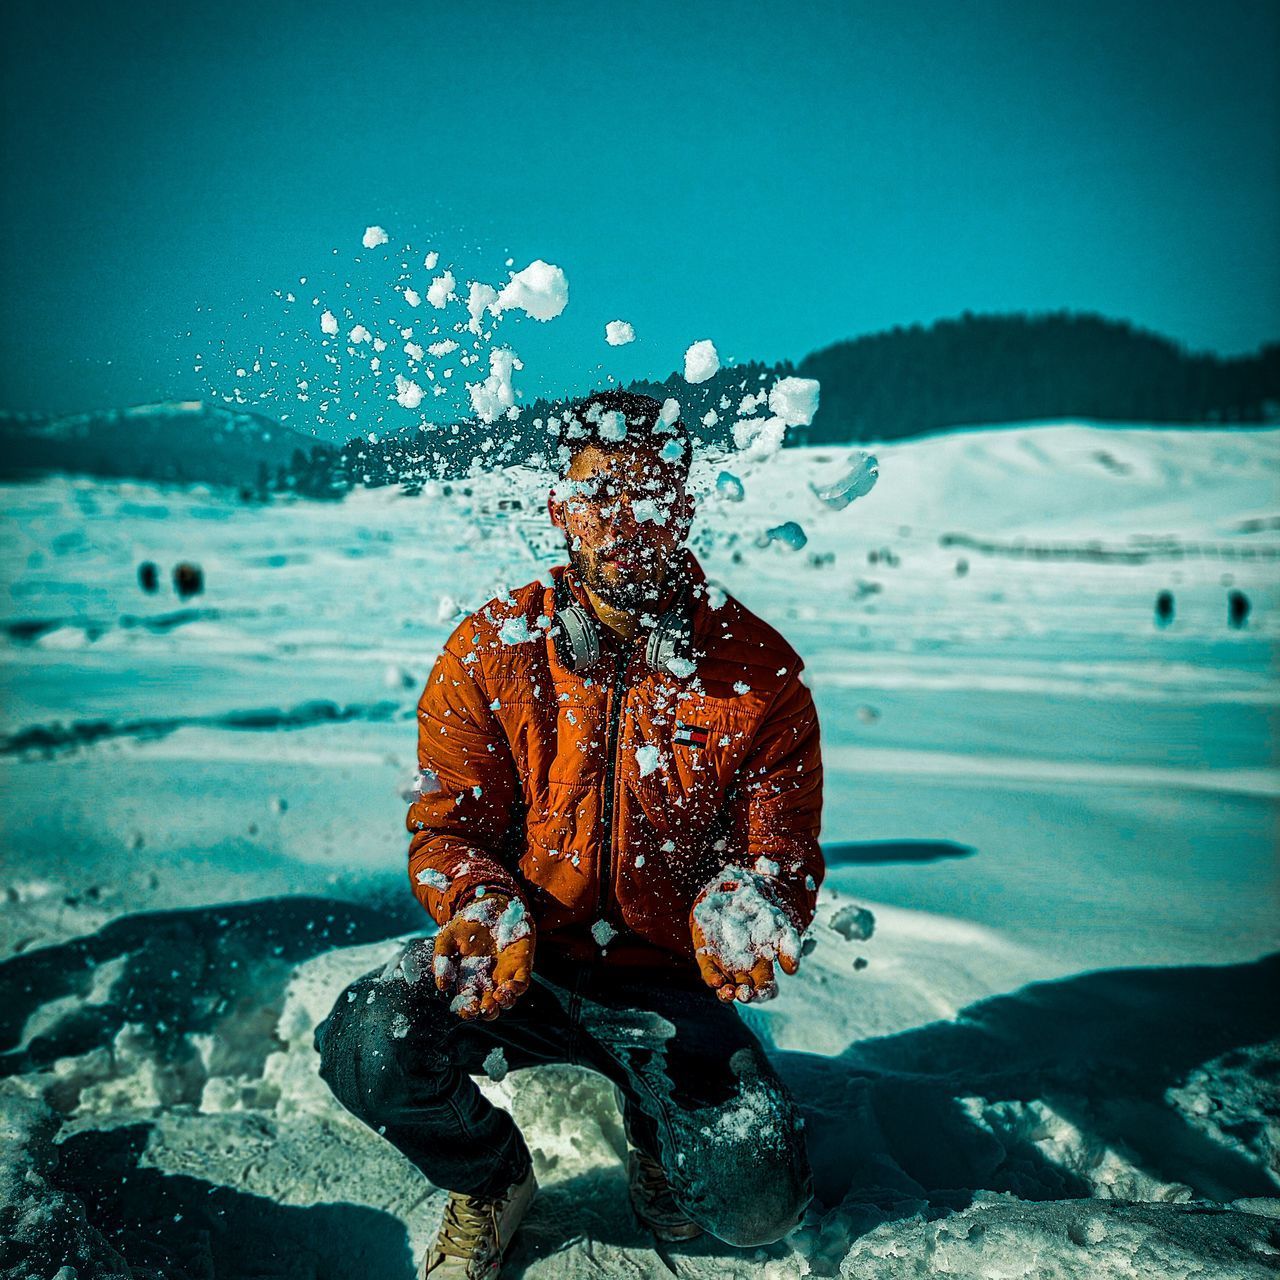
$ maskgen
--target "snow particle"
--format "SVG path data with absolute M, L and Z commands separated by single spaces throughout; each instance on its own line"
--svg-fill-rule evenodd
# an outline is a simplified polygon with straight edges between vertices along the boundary
M 606 332 L 606 342 L 612 346 L 617 346 L 629 344 L 635 340 L 635 334 L 633 326 L 628 322 L 620 320 L 615 320 L 607 323 L 605 328 Z
M 602 919 L 595 922 L 591 928 L 592 936 L 601 948 L 606 947 L 611 940 L 617 936 L 617 930 L 607 921 Z
M 708 338 L 694 343 L 686 350 L 684 376 L 686 381 L 692 384 L 696 384 L 706 381 L 715 375 L 720 368 L 719 359 L 714 343 Z
M 819 403 L 820 386 L 817 380 L 797 377 L 786 377 L 779 380 L 769 392 L 768 405 L 770 412 L 783 420 L 786 425 L 793 426 L 811 424 Z
M 537 258 L 520 272 L 514 273 L 498 295 L 494 305 L 495 314 L 512 309 L 522 310 L 532 318 L 539 321 L 549 321 L 562 313 L 568 301 L 568 281 L 562 269 Z

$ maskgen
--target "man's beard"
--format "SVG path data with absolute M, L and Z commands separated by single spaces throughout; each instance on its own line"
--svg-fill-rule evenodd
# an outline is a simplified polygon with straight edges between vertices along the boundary
M 612 578 L 606 576 L 603 560 L 590 560 L 582 550 L 569 547 L 570 564 L 579 580 L 584 582 L 609 606 L 631 613 L 636 613 L 653 607 L 666 589 L 668 575 L 660 570 L 657 580 L 627 576 Z

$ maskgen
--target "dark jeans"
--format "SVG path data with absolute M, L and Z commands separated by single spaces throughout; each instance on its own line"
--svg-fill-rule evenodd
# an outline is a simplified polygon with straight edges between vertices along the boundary
M 566 968 L 552 956 L 537 956 L 533 982 L 514 1007 L 491 1021 L 465 1021 L 453 1014 L 432 980 L 432 939 L 416 939 L 386 968 L 371 970 L 348 986 L 315 1033 L 321 1075 L 343 1106 L 390 1141 L 438 1187 L 472 1195 L 497 1194 L 528 1167 L 529 1151 L 510 1114 L 488 1102 L 470 1076 L 482 1074 L 485 1057 L 499 1047 L 510 1070 L 559 1061 L 589 1067 L 608 1077 L 621 1092 L 630 1142 L 660 1160 L 680 1207 L 711 1234 L 732 1245 L 753 1246 L 777 1241 L 798 1224 L 813 1194 L 801 1119 L 794 1102 L 734 1006 L 723 1003 L 697 978 L 653 971 L 618 976 L 591 962 Z

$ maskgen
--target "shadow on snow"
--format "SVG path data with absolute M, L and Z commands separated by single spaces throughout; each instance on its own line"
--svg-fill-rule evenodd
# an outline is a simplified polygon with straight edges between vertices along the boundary
M 1041 1103 L 1079 1130 L 1091 1147 L 1114 1149 L 1155 1179 L 1189 1185 L 1196 1197 L 1223 1202 L 1246 1196 L 1275 1196 L 1275 1185 L 1258 1163 L 1186 1122 L 1163 1095 L 1214 1058 L 1230 1070 L 1275 1075 L 1277 1056 L 1242 1052 L 1280 1035 L 1280 953 L 1249 964 L 1098 971 L 1036 984 L 973 1004 L 951 1019 L 851 1045 L 837 1057 L 773 1049 L 770 1054 L 805 1111 L 819 1203 L 890 1204 L 916 1198 L 946 1209 L 962 1207 L 977 1189 L 1007 1191 L 1027 1200 L 1087 1197 L 1091 1187 L 1080 1174 L 1047 1158 L 1008 1104 Z M 236 1020 L 235 1044 L 261 1042 L 254 1061 L 230 1064 L 235 1074 L 258 1069 L 278 1044 L 274 1028 L 295 966 L 322 952 L 400 937 L 424 923 L 416 904 L 392 898 L 386 907 L 315 897 L 281 898 L 121 917 L 90 936 L 16 955 L 0 964 L 0 1075 L 28 1074 L 110 1043 L 126 1023 L 145 1023 L 177 1084 L 167 1103 L 198 1103 L 204 1077 L 194 1070 L 189 1090 L 181 1085 L 190 1032 L 222 1033 Z M 85 1200 L 92 1222 L 110 1238 L 116 1223 L 146 1220 L 150 1234 L 130 1236 L 137 1258 L 117 1245 L 142 1272 L 169 1249 L 178 1274 L 255 1274 L 285 1250 L 333 1241 L 308 1277 L 377 1272 L 408 1276 L 411 1266 L 403 1227 L 387 1214 L 349 1204 L 293 1209 L 234 1189 L 136 1166 L 148 1125 L 79 1132 L 63 1141 L 57 1183 Z M 589 1240 L 646 1248 L 625 1207 L 621 1170 L 551 1184 L 532 1210 L 510 1266 L 517 1272 L 564 1247 L 563 1221 L 585 1224 Z M 213 1273 L 181 1254 L 201 1231 L 209 1236 Z M 991 1105 L 998 1137 L 971 1119 L 974 1106 Z M 682 1254 L 734 1253 L 708 1240 L 679 1247 Z M 37 1013 L 42 1027 L 23 1044 L 25 1027 Z M 1275 1080 L 1259 1079 L 1254 1096 L 1264 1096 Z M 198 1226 L 214 1211 L 218 1228 Z

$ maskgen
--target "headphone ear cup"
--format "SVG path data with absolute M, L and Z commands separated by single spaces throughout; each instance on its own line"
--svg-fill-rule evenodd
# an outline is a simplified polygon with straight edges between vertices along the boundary
M 670 663 L 676 659 L 688 659 L 691 651 L 691 638 L 689 632 L 689 620 L 684 610 L 678 606 L 671 609 L 662 617 L 646 639 L 645 654 L 646 662 L 651 669 L 671 674 Z
M 557 656 L 562 664 L 572 671 L 577 672 L 588 669 L 599 659 L 601 652 L 600 639 L 596 624 L 583 608 L 576 604 L 571 604 L 557 611 L 556 618 L 557 629 L 554 639 Z

